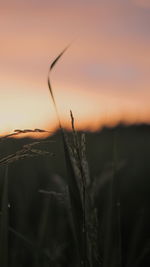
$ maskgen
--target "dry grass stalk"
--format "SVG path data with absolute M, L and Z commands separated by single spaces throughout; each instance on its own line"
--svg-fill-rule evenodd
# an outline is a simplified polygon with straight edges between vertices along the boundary
M 8 165 L 15 162 L 16 161 L 31 157 L 47 155 L 53 155 L 51 152 L 51 154 L 47 151 L 39 150 L 41 149 L 36 149 L 35 146 L 39 144 L 48 142 L 50 141 L 36 141 L 25 145 L 18 151 L 0 159 L 0 167 L 2 166 L 6 166 L 6 170 L 4 179 L 3 184 L 2 200 L 0 216 L 0 266 L 4 267 L 8 267 L 8 233 L 9 231 L 14 234 L 17 238 L 21 239 L 23 243 L 27 245 L 30 248 L 37 251 L 36 244 L 32 244 L 32 242 L 9 226 L 8 219 Z M 11 136 L 18 135 L 20 132 L 17 131 L 17 133 L 8 135 L 3 138 L 3 140 L 5 140 Z M 27 132 L 28 130 L 24 131 Z
M 95 249 L 97 245 L 95 235 L 92 234 L 93 228 L 92 226 L 96 227 L 96 221 L 97 216 L 95 212 L 93 213 L 92 207 L 91 198 L 88 191 L 88 187 L 90 184 L 90 180 L 89 176 L 88 165 L 85 154 L 85 137 L 86 136 L 82 135 L 80 140 L 74 126 L 74 118 L 72 113 L 70 111 L 73 134 L 73 142 L 71 145 L 62 127 L 56 103 L 50 81 L 50 75 L 51 71 L 58 61 L 62 56 L 67 49 L 66 47 L 53 62 L 50 67 L 48 75 L 48 85 L 50 93 L 55 109 L 59 124 L 62 134 L 64 148 L 66 161 L 66 165 L 68 170 L 68 176 L 69 194 L 71 206 L 72 220 L 76 237 L 78 253 L 79 253 L 79 265 L 85 267 L 89 266 L 92 267 L 93 265 L 93 255 L 97 254 L 97 249 Z M 100 261 L 99 264 L 100 267 Z
M 16 161 L 25 159 L 26 158 L 34 157 L 38 156 L 49 155 L 53 156 L 53 153 L 50 154 L 48 151 L 44 151 L 39 149 L 35 149 L 34 146 L 41 143 L 42 142 L 34 142 L 30 144 L 28 144 L 23 146 L 23 148 L 15 153 L 13 153 L 7 156 L 0 159 L 0 166 L 8 165 Z
M 8 139 L 8 138 L 15 137 L 19 136 L 20 134 L 35 133 L 50 133 L 52 132 L 41 129 L 33 129 L 35 130 L 29 129 L 25 129 L 23 130 L 18 129 L 14 130 L 14 132 L 6 135 L 0 138 L 0 142 L 2 142 Z

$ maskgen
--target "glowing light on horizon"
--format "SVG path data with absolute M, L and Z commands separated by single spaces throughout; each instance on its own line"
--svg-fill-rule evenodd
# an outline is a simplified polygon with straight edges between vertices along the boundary
M 90 89 L 86 91 L 79 88 L 72 87 L 72 89 L 57 84 L 57 88 L 55 88 L 54 93 L 56 100 L 60 117 L 63 127 L 70 129 L 71 127 L 70 114 L 70 110 L 72 110 L 74 115 L 76 128 L 81 130 L 87 129 L 92 131 L 100 129 L 103 126 L 113 126 L 120 122 L 128 123 L 128 124 L 140 122 L 149 122 L 150 114 L 150 110 L 146 109 L 141 112 L 137 112 L 139 109 L 139 102 L 133 101 L 129 97 L 123 102 L 122 100 L 123 96 L 117 96 L 113 95 L 101 94 L 97 91 L 92 92 Z M 16 129 L 33 129 L 38 128 L 48 130 L 53 132 L 58 126 L 57 118 L 55 112 L 48 90 L 48 88 L 43 89 L 43 93 L 38 93 L 38 98 L 36 98 L 36 92 L 35 88 L 28 90 L 23 89 L 18 92 L 16 85 L 16 94 L 14 90 L 13 96 L 9 97 L 9 94 L 1 94 L 0 104 L 2 112 L 0 118 L 0 125 L 3 125 L 0 131 L 0 135 L 12 132 Z M 36 136 L 33 133 L 28 135 Z

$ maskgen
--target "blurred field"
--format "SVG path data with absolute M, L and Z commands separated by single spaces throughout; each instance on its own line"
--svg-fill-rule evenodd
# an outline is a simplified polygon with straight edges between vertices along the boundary
M 85 266 L 148 266 L 150 263 L 150 213 L 149 209 L 150 197 L 150 166 L 149 162 L 150 154 L 150 126 L 144 125 L 126 127 L 121 125 L 114 128 L 105 128 L 101 131 L 92 133 L 86 131 L 86 139 L 87 159 L 91 181 L 91 192 L 97 212 L 97 244 L 99 261 L 93 260 L 92 265 Z M 51 156 L 41 156 L 34 158 L 28 158 L 21 161 L 17 161 L 9 165 L 8 170 L 8 218 L 9 223 L 8 240 L 8 266 L 14 267 L 25 266 L 79 266 L 78 257 L 78 250 L 76 243 L 71 221 L 68 195 L 66 190 L 68 184 L 66 166 L 61 134 L 58 130 L 53 136 L 49 137 L 50 142 L 43 144 L 39 144 L 37 148 L 50 151 L 55 155 Z M 120 250 L 121 256 L 121 265 L 116 265 L 118 254 L 118 241 L 117 237 L 118 233 L 117 211 L 111 197 L 113 190 L 112 178 L 114 174 L 114 157 L 113 153 L 114 139 L 114 130 L 116 134 L 117 167 L 115 175 L 118 177 L 118 187 L 120 198 L 120 228 L 121 234 L 120 238 L 121 244 Z M 35 141 L 29 138 L 19 139 L 10 138 L 0 144 L 1 158 L 18 150 L 24 145 Z M 5 171 L 5 167 L 1 167 L 0 174 L 0 187 L 2 192 Z M 40 247 L 37 246 L 40 239 Z

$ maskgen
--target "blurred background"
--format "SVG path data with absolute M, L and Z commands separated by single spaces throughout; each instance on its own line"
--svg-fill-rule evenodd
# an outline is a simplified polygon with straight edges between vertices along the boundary
M 69 126 L 69 112 L 71 108 L 76 119 L 76 127 L 83 128 L 97 129 L 103 125 L 113 125 L 121 121 L 126 123 L 141 122 L 149 122 L 150 112 L 149 100 L 150 94 L 149 88 L 150 82 L 150 34 L 149 30 L 150 18 L 150 0 L 105 0 L 84 0 L 80 1 L 58 0 L 54 1 L 48 0 L 2 1 L 0 11 L 0 28 L 1 34 L 0 39 L 1 43 L 0 56 L 0 116 L 1 134 L 11 131 L 17 128 L 35 128 L 54 129 L 57 125 L 56 118 L 52 104 L 49 107 L 49 94 L 47 84 L 47 75 L 50 63 L 68 44 L 73 41 L 71 46 L 57 66 L 52 75 L 52 83 L 60 115 L 64 125 Z

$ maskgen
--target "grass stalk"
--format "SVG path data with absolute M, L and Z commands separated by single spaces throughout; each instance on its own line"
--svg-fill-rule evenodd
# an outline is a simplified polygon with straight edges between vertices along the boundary
M 50 67 L 48 75 L 48 85 L 50 93 L 54 106 L 58 120 L 60 129 L 62 134 L 63 143 L 65 155 L 67 171 L 68 171 L 68 183 L 70 195 L 70 199 L 71 203 L 73 219 L 75 226 L 78 243 L 78 247 L 79 261 L 80 266 L 85 267 L 87 267 L 87 246 L 86 248 L 87 242 L 86 220 L 86 212 L 85 214 L 86 206 L 86 187 L 85 182 L 84 175 L 81 163 L 81 157 L 80 153 L 78 140 L 75 131 L 74 127 L 73 116 L 72 117 L 72 124 L 74 135 L 74 140 L 76 148 L 77 155 L 78 157 L 78 161 L 80 165 L 79 167 L 82 180 L 83 191 L 82 195 L 81 195 L 79 183 L 77 180 L 76 173 L 75 175 L 71 152 L 71 148 L 69 144 L 66 136 L 62 127 L 56 103 L 51 85 L 50 79 L 50 75 L 52 70 L 58 61 L 62 56 L 68 48 L 67 46 L 58 56 L 53 62 Z

